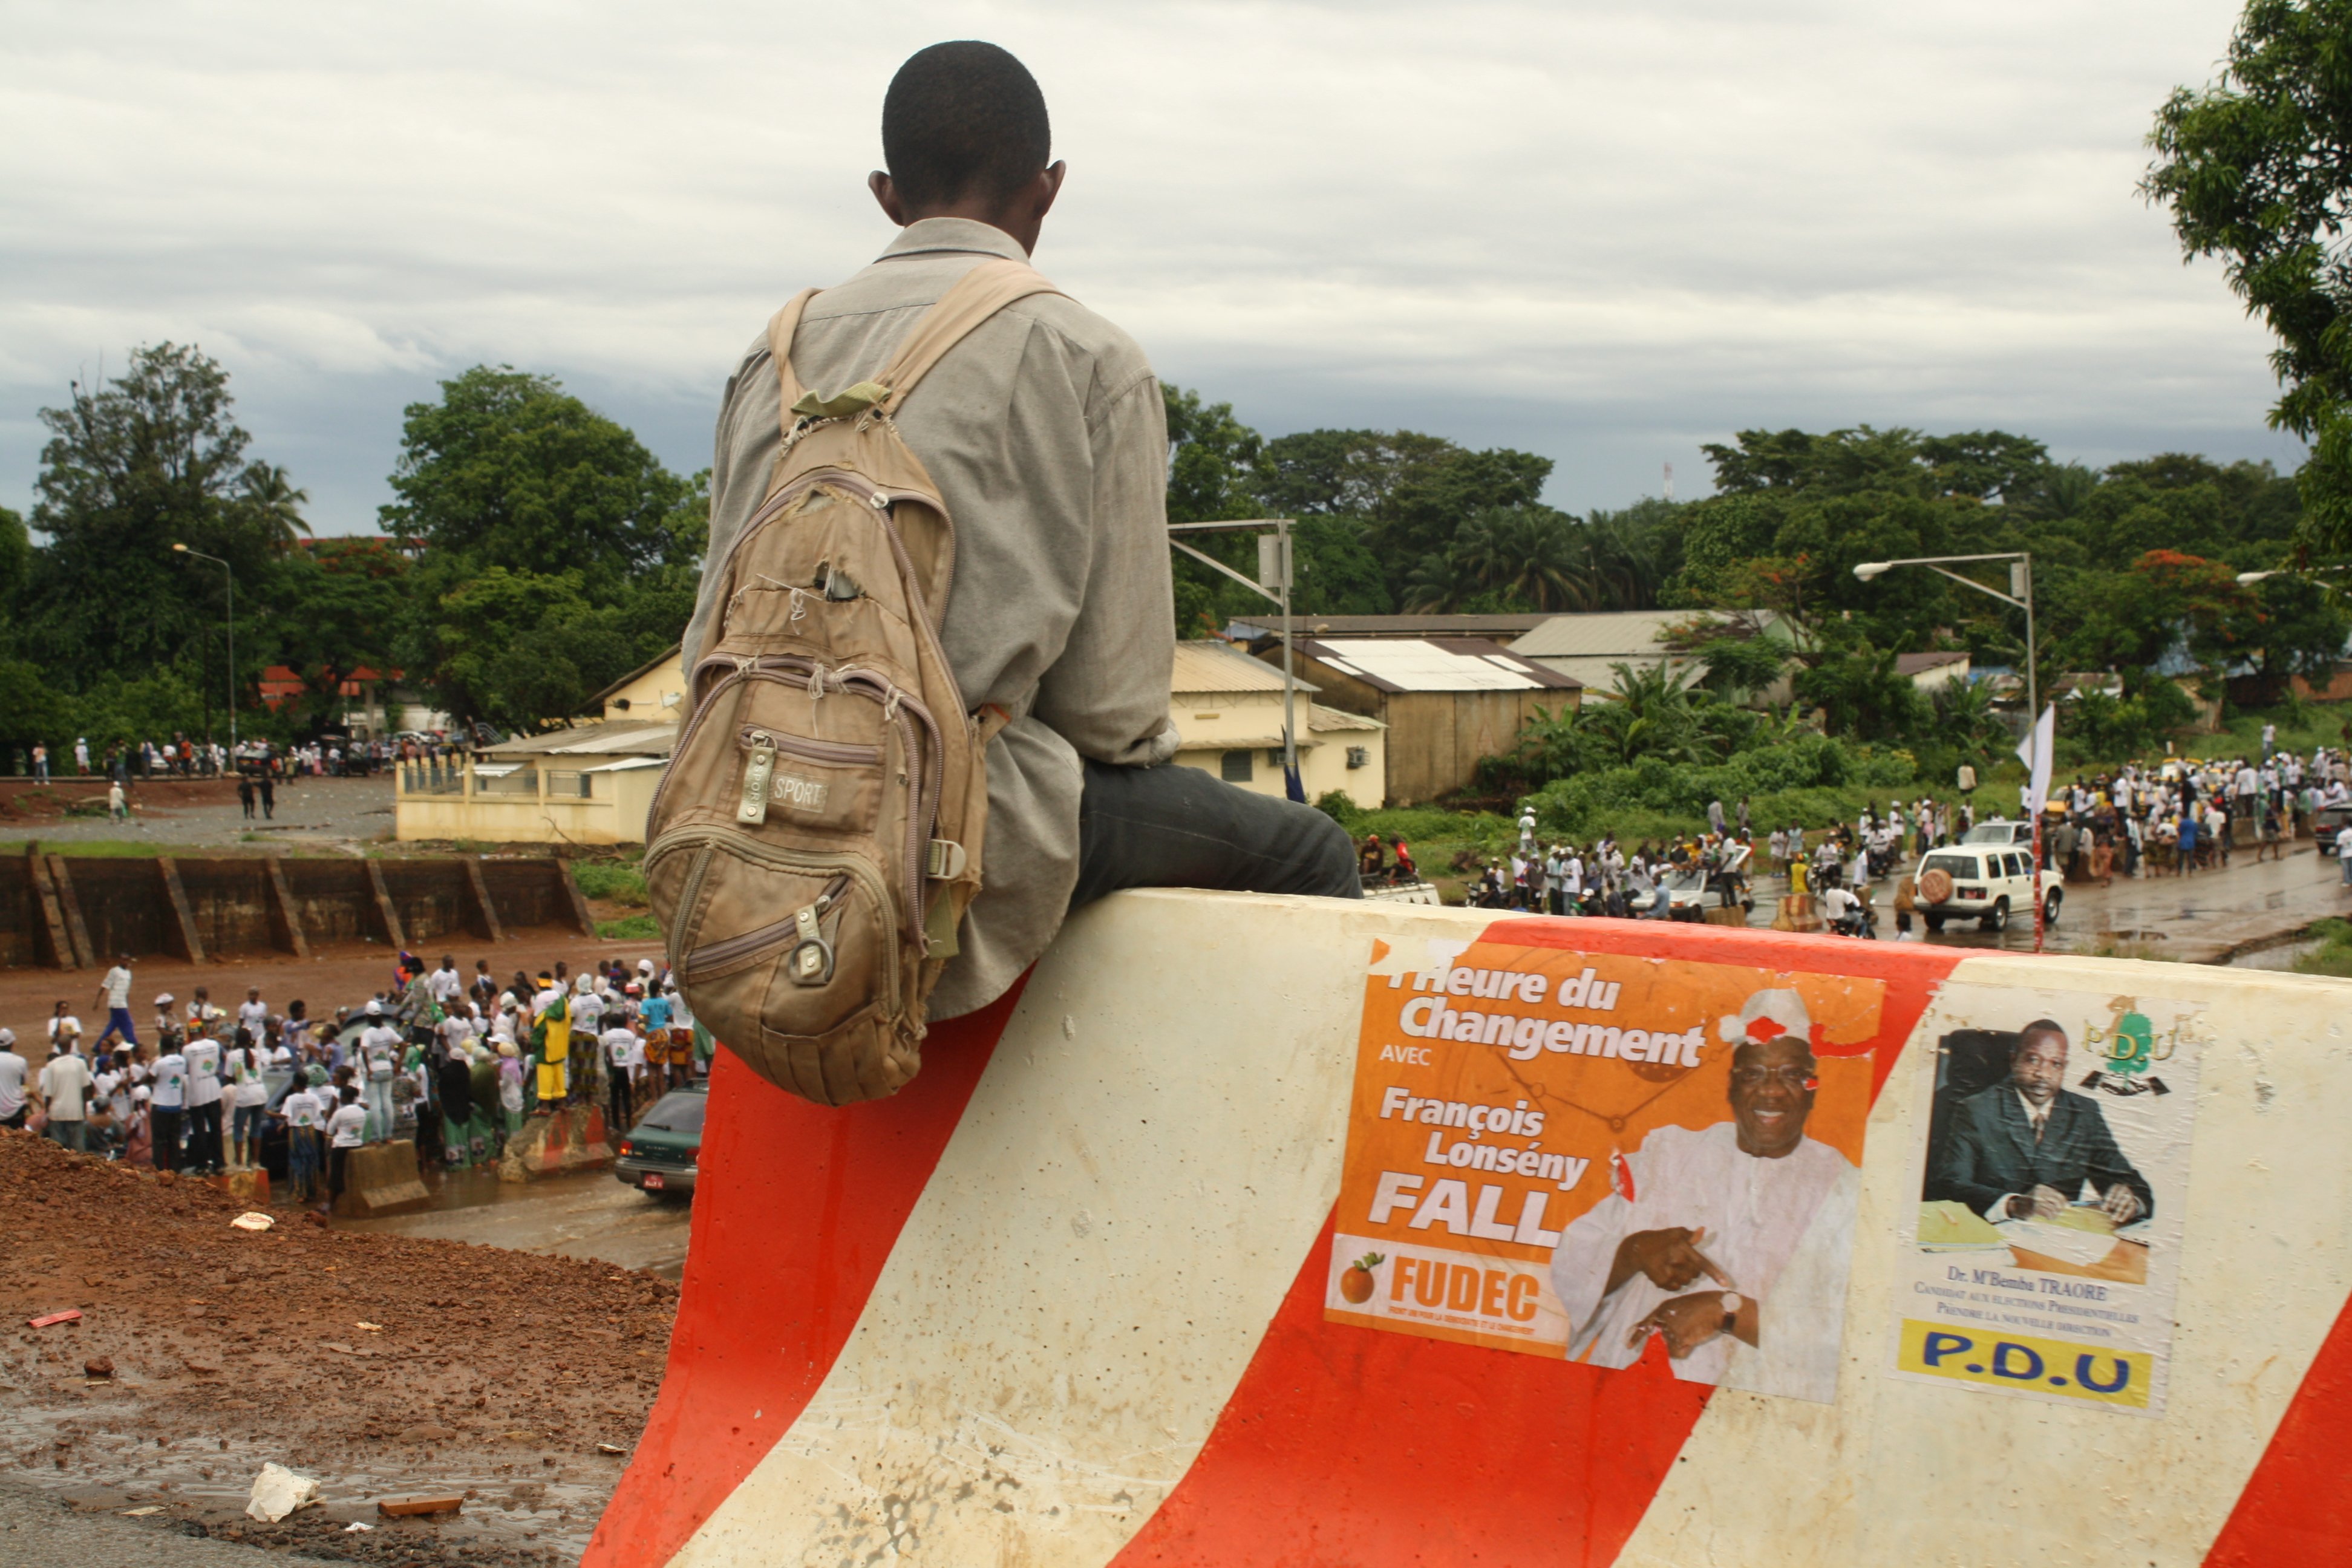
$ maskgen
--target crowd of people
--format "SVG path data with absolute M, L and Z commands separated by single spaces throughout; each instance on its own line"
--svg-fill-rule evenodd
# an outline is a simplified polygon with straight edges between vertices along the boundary
M 533 976 L 519 971 L 502 984 L 481 959 L 468 978 L 447 954 L 435 969 L 403 952 L 385 988 L 360 1003 L 315 1018 L 301 999 L 276 1007 L 254 986 L 234 1008 L 217 1006 L 201 986 L 183 1004 L 170 992 L 157 995 L 145 1030 L 133 1018 L 131 958 L 122 954 L 100 983 L 94 1001 L 107 1012 L 104 1026 L 87 1032 L 68 1000 L 58 999 L 39 1037 L 0 1026 L 0 1126 L 42 1132 L 67 1147 L 163 1170 L 206 1175 L 267 1164 L 278 1167 L 297 1200 L 330 1205 L 342 1192 L 350 1151 L 394 1138 L 413 1139 L 421 1169 L 494 1163 L 530 1120 L 574 1105 L 601 1104 L 617 1130 L 663 1093 L 703 1081 L 714 1048 L 668 974 L 649 960 L 601 962 L 574 975 L 562 962 Z
M 152 779 L 201 779 L 236 775 L 256 781 L 298 777 L 362 777 L 383 773 L 401 762 L 455 755 L 461 748 L 447 739 L 413 735 L 386 738 L 314 741 L 285 747 L 266 740 L 247 740 L 233 749 L 176 732 L 166 740 L 110 744 L 94 749 L 87 737 L 79 737 L 59 754 L 42 742 L 15 752 L 15 773 L 46 784 L 61 777 L 105 777 L 122 784 Z
M 2352 806 L 2352 752 L 2323 746 L 2306 757 L 2277 750 L 2268 732 L 2262 758 L 2169 759 L 2084 775 L 2052 786 L 2042 823 L 2042 865 L 2074 882 L 2110 882 L 2115 876 L 2179 875 L 2228 867 L 2239 838 L 2250 841 L 2255 859 L 2284 856 L 2292 838 L 2311 834 L 2317 814 L 2331 806 Z M 1519 843 L 1509 856 L 1482 858 L 1465 849 L 1454 861 L 1473 906 L 1569 915 L 1665 916 L 1669 910 L 1660 885 L 1677 873 L 1704 872 L 1704 886 L 1726 903 L 1742 901 L 1758 848 L 1748 799 L 1732 810 L 1710 802 L 1706 830 L 1642 842 L 1629 852 L 1606 832 L 1586 845 L 1570 839 L 1540 845 L 1532 812 L 1519 818 Z M 1929 849 L 1963 840 L 1979 821 L 1970 775 L 1960 796 L 1865 805 L 1853 820 L 1814 831 L 1791 820 L 1764 837 L 1762 866 L 1788 877 L 1790 890 L 1825 894 L 1902 873 Z M 1378 837 L 1362 847 L 1367 877 L 1377 869 Z M 2346 858 L 2345 882 L 2352 887 L 2352 858 Z

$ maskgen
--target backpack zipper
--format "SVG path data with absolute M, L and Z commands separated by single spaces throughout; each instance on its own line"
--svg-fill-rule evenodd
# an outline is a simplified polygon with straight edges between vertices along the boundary
M 681 841 L 702 846 L 700 861 L 690 874 L 687 890 L 698 894 L 711 858 L 721 849 L 740 858 L 807 876 L 818 874 L 845 875 L 866 889 L 878 910 L 887 910 L 888 890 L 873 868 L 858 857 L 840 855 L 805 855 L 768 847 L 726 829 L 701 828 Z M 894 998 L 898 995 L 898 954 L 896 942 L 881 942 L 885 977 L 884 993 Z M 648 860 L 667 852 L 674 840 L 667 837 L 649 848 Z M 691 962 L 702 955 L 699 949 L 676 962 Z M 682 900 L 679 908 L 683 911 L 691 908 Z M 723 939 L 731 942 L 743 938 Z
M 792 916 L 762 928 L 696 949 L 685 955 L 677 966 L 681 979 L 695 979 L 699 973 L 756 953 L 800 932 L 801 914 L 797 911 Z M 838 873 L 807 907 L 819 921 L 835 907 L 852 879 L 847 872 Z

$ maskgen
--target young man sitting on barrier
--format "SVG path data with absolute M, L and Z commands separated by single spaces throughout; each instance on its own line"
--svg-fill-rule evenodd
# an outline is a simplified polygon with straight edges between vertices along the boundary
M 1552 1283 L 1573 1328 L 1568 1357 L 1614 1369 L 1634 1364 L 1654 1335 L 1664 1340 L 1676 1378 L 1829 1403 L 1835 1396 L 1843 1302 L 1859 1184 L 1858 1172 L 1841 1152 L 1803 1135 L 1815 1099 L 1816 1067 L 1801 1003 L 1792 992 L 1765 993 L 1764 1021 L 1735 1047 L 1728 1088 L 1731 1119 L 1699 1131 L 1672 1125 L 1653 1130 L 1626 1161 L 1620 1189 L 1570 1223 L 1552 1258 Z
M 1013 716 L 989 748 L 984 880 L 928 1009 L 934 1020 L 970 1012 L 997 998 L 1044 952 L 1068 912 L 1124 887 L 1171 886 L 1360 897 L 1356 859 L 1348 836 L 1323 814 L 1171 763 L 1180 738 L 1169 716 L 1175 637 L 1165 497 L 1168 447 L 1161 390 L 1141 351 L 1126 333 L 1066 296 L 1045 292 L 1007 305 L 955 345 L 892 416 L 944 499 L 955 528 L 955 567 L 940 639 L 969 710 L 992 706 Z M 1047 106 L 1027 68 L 999 47 L 970 41 L 937 44 L 912 56 L 893 78 L 882 107 L 883 171 L 867 179 L 876 202 L 903 232 L 871 266 L 809 301 L 789 352 L 799 380 L 825 396 L 878 374 L 914 322 L 969 268 L 994 257 L 1025 263 L 1062 186 L 1066 165 L 1051 158 Z M 781 445 L 778 370 L 763 331 L 730 380 L 717 430 L 704 589 L 683 642 L 690 672 L 713 631 L 714 595 L 731 545 L 764 500 Z
M 2062 1026 L 2042 1018 L 2025 1026 L 2012 1051 L 2010 1079 L 1962 1100 L 1928 1159 L 1929 1173 L 1924 1195 L 1930 1202 L 1955 1198 L 1994 1223 L 2015 1219 L 2056 1219 L 2076 1202 L 2087 1183 L 2099 1195 L 2097 1205 L 2117 1226 L 2153 1214 L 2152 1188 L 2118 1146 L 2095 1100 L 2063 1089 L 2070 1047 Z

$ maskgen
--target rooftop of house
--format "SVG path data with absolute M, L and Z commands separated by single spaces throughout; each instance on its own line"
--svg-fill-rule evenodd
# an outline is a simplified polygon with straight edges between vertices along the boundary
M 1582 683 L 1519 656 L 1490 639 L 1472 637 L 1386 638 L 1327 637 L 1297 639 L 1297 648 L 1330 668 L 1385 692 L 1538 689 L 1579 690 Z
M 1249 692 L 1280 692 L 1285 686 L 1279 667 L 1259 661 L 1220 639 L 1181 640 L 1176 646 L 1171 693 L 1191 695 Z M 1306 680 L 1296 680 L 1296 689 L 1310 693 L 1320 689 Z

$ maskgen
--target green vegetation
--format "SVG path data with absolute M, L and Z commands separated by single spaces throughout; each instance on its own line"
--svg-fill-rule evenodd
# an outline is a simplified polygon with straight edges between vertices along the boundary
M 2344 265 L 2342 237 L 2349 176 L 2342 152 L 2352 140 L 2352 90 L 2348 90 L 2344 41 L 2352 32 L 2352 0 L 2250 0 L 2231 40 L 2222 77 L 2203 90 L 2177 89 L 2159 111 L 2150 141 L 2158 153 L 2141 189 L 2169 207 L 2185 253 L 2223 258 L 2230 286 L 2279 340 L 2272 363 L 2284 388 L 2271 422 L 2303 437 L 2314 450 L 2301 475 L 2306 544 L 2335 552 L 2352 547 L 2352 275 Z
M 637 914 L 596 923 L 598 936 L 610 940 L 658 940 L 662 934 L 658 924 L 651 914 Z
M 71 384 L 65 406 L 40 411 L 48 433 L 31 520 L 0 508 L 0 766 L 40 741 L 59 757 L 78 736 L 101 759 L 109 746 L 184 734 L 224 738 L 232 688 L 243 734 L 285 741 L 315 733 L 341 712 L 340 688 L 359 668 L 401 671 L 457 717 L 526 730 L 577 711 L 591 695 L 675 642 L 690 609 L 709 522 L 706 478 L 671 475 L 629 433 L 542 377 L 478 366 L 444 384 L 441 400 L 407 408 L 385 538 L 310 540 L 305 497 L 284 468 L 251 456 L 221 365 L 194 347 L 168 343 L 133 350 L 124 374 L 97 387 Z M 273 710 L 259 703 L 260 672 L 273 664 L 292 668 L 304 688 Z M 235 576 L 235 668 L 229 669 L 229 571 L 173 545 L 224 561 Z
M 2352 921 L 2332 918 L 2316 922 L 2306 934 L 2318 940 L 2320 946 L 2296 959 L 2294 969 L 2299 973 L 2352 978 Z
M 572 868 L 576 880 L 584 897 L 639 908 L 646 907 L 649 901 L 645 879 L 640 869 L 635 865 L 611 861 L 583 861 L 574 863 Z

